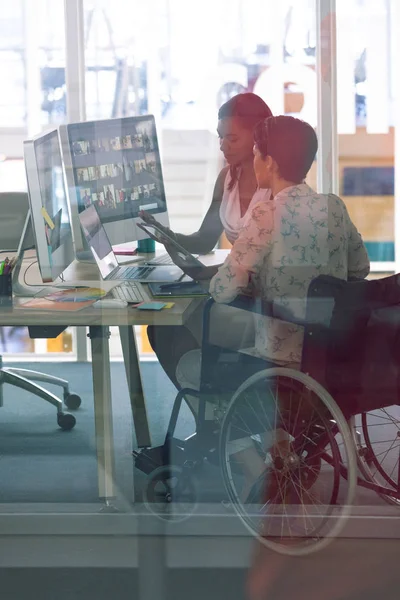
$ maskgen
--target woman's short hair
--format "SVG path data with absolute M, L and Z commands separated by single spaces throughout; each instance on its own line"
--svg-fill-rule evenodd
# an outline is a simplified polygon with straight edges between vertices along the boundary
M 264 158 L 269 155 L 276 161 L 281 177 L 288 181 L 300 183 L 304 180 L 316 156 L 318 145 L 317 137 L 313 127 L 304 121 L 290 116 L 278 116 L 268 118 L 256 126 L 254 139 L 259 151 Z
M 221 106 L 218 112 L 218 120 L 226 118 L 238 118 L 243 119 L 244 124 L 250 128 L 254 128 L 258 122 L 272 116 L 272 112 L 269 107 L 260 96 L 249 92 L 247 93 L 241 93 L 233 97 Z

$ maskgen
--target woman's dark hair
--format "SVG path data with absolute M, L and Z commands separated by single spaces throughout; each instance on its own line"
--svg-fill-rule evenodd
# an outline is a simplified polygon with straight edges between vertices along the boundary
M 299 183 L 303 182 L 315 158 L 318 147 L 318 140 L 313 127 L 304 121 L 290 116 L 278 116 L 268 118 L 256 126 L 254 137 L 256 145 L 263 158 L 269 155 L 276 161 L 281 177 L 290 182 Z
M 272 116 L 271 110 L 261 97 L 253 93 L 240 93 L 233 97 L 221 106 L 218 112 L 218 120 L 226 118 L 236 118 L 241 120 L 244 126 L 249 129 L 253 130 L 258 123 Z M 231 181 L 229 185 L 229 190 L 233 189 L 238 177 L 238 170 L 236 166 L 232 165 L 230 167 Z

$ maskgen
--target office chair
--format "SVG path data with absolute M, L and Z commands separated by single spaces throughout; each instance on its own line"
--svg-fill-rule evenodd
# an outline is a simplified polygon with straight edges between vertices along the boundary
M 1 354 L 0 355 L 0 407 L 3 407 L 3 384 L 8 383 L 42 398 L 57 408 L 57 424 L 64 430 L 69 430 L 73 428 L 76 422 L 74 415 L 63 412 L 63 405 L 72 410 L 77 409 L 81 403 L 81 399 L 77 394 L 70 392 L 69 385 L 66 380 L 33 370 L 4 367 Z M 11 192 L 7 193 L 0 193 L 0 252 L 4 259 L 7 252 L 15 253 L 21 237 L 29 208 L 28 195 L 23 192 Z M 32 382 L 39 382 L 63 387 L 63 400 L 39 385 Z M 47 335 L 29 335 L 33 337 L 57 337 L 66 327 L 47 327 L 42 331 Z M 3 328 L 2 329 L 0 339 L 5 340 Z

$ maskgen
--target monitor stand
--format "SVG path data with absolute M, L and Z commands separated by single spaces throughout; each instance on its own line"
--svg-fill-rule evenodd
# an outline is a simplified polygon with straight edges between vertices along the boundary
M 13 295 L 17 297 L 34 297 L 44 293 L 51 293 L 55 291 L 59 291 L 59 287 L 47 285 L 37 286 L 27 284 L 20 281 L 20 277 L 24 256 L 26 249 L 32 249 L 33 231 L 31 219 L 31 212 L 29 208 L 27 215 L 17 251 L 16 262 L 12 272 L 12 279 Z M 29 266 L 23 270 L 24 276 Z
M 82 241 L 83 247 L 79 248 L 75 248 L 75 256 L 77 261 L 80 262 L 90 263 L 95 264 L 95 261 L 92 253 L 86 241 L 82 237 Z
M 78 262 L 82 262 L 95 264 L 95 261 L 92 254 L 90 250 L 86 250 L 82 249 L 76 251 L 76 259 Z

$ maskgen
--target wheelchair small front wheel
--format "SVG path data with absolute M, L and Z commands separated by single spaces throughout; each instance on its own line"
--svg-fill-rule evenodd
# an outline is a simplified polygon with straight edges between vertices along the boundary
M 197 505 L 197 491 L 193 480 L 187 468 L 175 466 L 163 466 L 156 469 L 148 476 L 143 493 L 144 504 L 150 512 L 162 520 L 172 522 L 179 522 L 188 518 L 195 512 Z
M 308 375 L 289 368 L 272 368 L 257 373 L 245 381 L 235 393 L 226 412 L 221 432 L 220 447 L 222 473 L 226 489 L 235 511 L 252 534 L 266 547 L 283 554 L 297 556 L 309 554 L 324 547 L 340 533 L 349 515 L 356 489 L 357 467 L 354 445 L 346 420 L 335 402 L 326 390 Z M 346 478 L 340 478 L 347 471 Z

